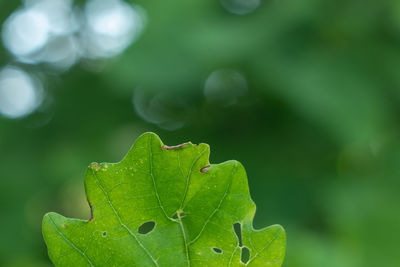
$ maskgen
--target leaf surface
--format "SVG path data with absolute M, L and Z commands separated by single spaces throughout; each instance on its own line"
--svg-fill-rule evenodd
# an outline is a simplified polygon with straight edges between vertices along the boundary
M 43 221 L 43 235 L 48 248 L 49 257 L 56 266 L 246 266 L 281 266 L 285 251 L 285 232 L 281 226 L 275 225 L 259 230 L 253 229 L 252 223 L 256 208 L 250 197 L 245 170 L 239 162 L 233 161 L 209 165 L 209 146 L 205 144 L 196 145 L 188 143 L 173 147 L 165 146 L 156 134 L 144 133 L 135 143 L 123 160 L 118 163 L 91 163 L 85 175 L 85 189 L 93 216 L 88 220 L 71 219 L 55 213 L 45 214 Z

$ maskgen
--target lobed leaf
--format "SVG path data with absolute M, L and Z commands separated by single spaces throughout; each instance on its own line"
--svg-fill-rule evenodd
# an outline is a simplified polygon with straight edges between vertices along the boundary
M 195 145 L 188 143 L 172 147 L 165 146 L 156 134 L 144 133 L 135 143 L 123 160 L 118 163 L 91 163 L 85 175 L 85 188 L 92 214 L 89 221 L 67 218 L 55 213 L 45 214 L 43 221 L 43 235 L 48 248 L 49 257 L 56 266 L 254 266 L 281 266 L 285 251 L 285 232 L 281 226 L 275 225 L 259 230 L 253 229 L 252 223 L 256 208 L 250 197 L 245 170 L 239 162 L 233 161 L 210 165 L 209 160 L 210 149 L 207 144 Z

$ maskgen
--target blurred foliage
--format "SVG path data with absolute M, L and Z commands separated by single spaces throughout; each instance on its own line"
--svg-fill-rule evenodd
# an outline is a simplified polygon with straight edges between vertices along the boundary
M 400 161 L 400 5 L 398 0 L 377 1 L 361 0 L 264 1 L 253 13 L 242 16 L 231 14 L 216 1 L 153 1 L 137 0 L 137 4 L 147 11 L 148 24 L 140 39 L 119 56 L 110 60 L 84 61 L 65 73 L 57 73 L 41 65 L 32 66 L 16 64 L 35 74 L 43 81 L 47 93 L 45 101 L 36 112 L 24 118 L 15 120 L 0 117 L 0 209 L 0 266 L 49 266 L 40 230 L 41 218 L 46 211 L 54 210 L 71 217 L 90 218 L 83 190 L 83 172 L 91 161 L 119 161 L 137 136 L 146 131 L 156 131 L 167 144 L 174 145 L 189 140 L 195 143 L 208 142 L 213 149 L 211 162 L 220 162 L 233 158 L 243 163 L 247 170 L 251 192 L 258 209 L 255 221 L 255 227 L 279 223 L 287 229 L 288 245 L 284 266 L 291 267 L 349 266 L 353 267 L 398 266 L 400 261 L 396 241 L 400 239 L 399 187 Z M 204 81 L 217 69 L 233 69 L 241 73 L 248 82 L 248 94 L 238 97 L 236 104 L 226 106 L 209 103 L 203 94 Z M 132 98 L 139 89 L 159 98 L 145 113 L 159 113 L 146 121 L 132 104 Z M 0 22 L 4 21 L 19 4 L 15 1 L 0 1 Z M 177 116 L 183 127 L 165 127 L 153 121 L 160 116 L 162 122 L 174 121 Z M 9 64 L 14 59 L 1 47 L 0 52 L 1 67 Z

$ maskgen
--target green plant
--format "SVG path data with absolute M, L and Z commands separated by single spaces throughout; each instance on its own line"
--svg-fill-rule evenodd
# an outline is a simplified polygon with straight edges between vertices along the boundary
M 144 133 L 135 143 L 124 159 L 118 163 L 91 163 L 85 175 L 85 188 L 92 214 L 88 221 L 66 218 L 55 213 L 45 214 L 43 221 L 43 233 L 51 261 L 58 266 L 242 266 L 281 266 L 285 251 L 285 232 L 281 226 L 275 225 L 259 230 L 253 229 L 252 223 L 256 208 L 250 197 L 245 170 L 239 162 L 233 161 L 209 165 L 209 146 L 205 144 L 196 145 L 189 143 L 171 147 L 164 145 L 156 134 Z

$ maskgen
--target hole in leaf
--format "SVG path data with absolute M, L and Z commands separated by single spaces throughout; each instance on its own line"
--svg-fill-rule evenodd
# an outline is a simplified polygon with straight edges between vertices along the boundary
M 222 250 L 219 248 L 214 247 L 212 248 L 214 252 L 219 254 L 222 253 Z
M 239 245 L 239 247 L 242 247 L 242 239 L 241 228 L 241 224 L 239 223 L 234 223 L 233 226 L 235 233 L 238 239 Z
M 241 252 L 241 262 L 245 264 L 247 264 L 250 258 L 250 250 L 246 247 L 242 247 Z
M 107 232 L 105 230 L 102 234 L 103 237 L 106 237 L 107 236 Z
M 140 227 L 139 225 L 138 232 L 141 234 L 146 234 L 150 232 L 154 229 L 155 225 L 155 222 L 154 221 L 144 222 Z

